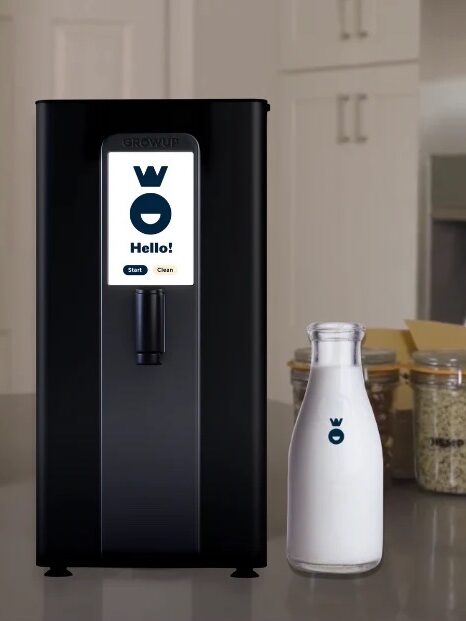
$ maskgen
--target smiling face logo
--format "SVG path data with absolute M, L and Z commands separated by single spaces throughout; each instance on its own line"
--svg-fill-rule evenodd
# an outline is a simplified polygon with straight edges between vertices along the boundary
M 343 419 L 341 418 L 330 418 L 330 422 L 332 427 L 328 434 L 328 438 L 331 443 L 337 445 L 343 442 L 345 436 L 343 431 L 340 427 L 342 423 Z
M 130 208 L 130 218 L 133 225 L 139 232 L 150 235 L 157 234 L 164 230 L 170 222 L 171 218 L 171 207 L 167 200 L 162 196 L 156 193 L 152 192 L 142 194 L 135 199 Z M 144 174 L 139 166 L 133 166 L 141 187 L 159 187 L 162 183 L 168 167 L 163 165 L 157 174 L 153 166 L 148 166 Z M 146 216 L 153 218 L 153 216 L 158 216 L 154 222 L 148 222 Z

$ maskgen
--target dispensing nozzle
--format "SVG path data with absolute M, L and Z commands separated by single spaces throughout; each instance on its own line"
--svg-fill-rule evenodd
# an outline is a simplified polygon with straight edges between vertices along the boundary
M 135 289 L 135 334 L 136 356 L 136 364 L 141 365 L 160 365 L 162 362 L 162 355 L 165 351 L 165 295 L 163 289 Z

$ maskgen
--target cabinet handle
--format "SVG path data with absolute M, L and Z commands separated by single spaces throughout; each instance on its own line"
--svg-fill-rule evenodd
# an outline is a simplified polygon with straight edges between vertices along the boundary
M 363 93 L 356 94 L 355 128 L 355 138 L 356 142 L 361 143 L 367 142 L 368 138 L 364 111 L 365 107 L 365 103 L 368 99 L 368 95 Z
M 339 0 L 340 26 L 340 38 L 344 40 L 351 38 L 351 25 L 353 14 L 352 8 L 352 4 L 353 0 Z
M 348 103 L 350 99 L 349 95 L 339 95 L 337 98 L 337 143 L 348 143 L 350 140 L 347 130 L 347 126 L 346 119 L 347 113 Z
M 372 16 L 373 6 L 372 4 L 373 0 L 357 0 L 357 33 L 360 38 L 367 38 L 370 34 L 369 18 Z

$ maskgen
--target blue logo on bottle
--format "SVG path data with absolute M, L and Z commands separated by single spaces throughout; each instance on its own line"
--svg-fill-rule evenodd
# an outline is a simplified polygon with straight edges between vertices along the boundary
M 344 433 L 340 427 L 343 420 L 341 417 L 340 419 L 334 418 L 336 419 L 329 418 L 330 422 L 332 426 L 332 428 L 328 434 L 328 438 L 331 443 L 337 445 L 343 442 L 344 438 Z

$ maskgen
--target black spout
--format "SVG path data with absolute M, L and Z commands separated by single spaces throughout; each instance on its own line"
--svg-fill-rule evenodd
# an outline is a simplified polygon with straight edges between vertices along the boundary
M 162 362 L 162 355 L 165 351 L 165 295 L 163 289 L 135 289 L 135 334 L 136 356 L 136 364 L 141 365 L 160 365 Z

